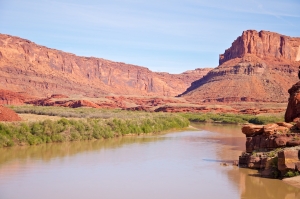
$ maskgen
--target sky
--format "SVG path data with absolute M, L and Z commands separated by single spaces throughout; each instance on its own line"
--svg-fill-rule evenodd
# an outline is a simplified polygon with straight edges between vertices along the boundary
M 111 0 L 0 0 L 0 33 L 12 35 L 27 39 L 44 46 L 73 53 L 80 56 L 95 57 L 147 67 L 152 71 L 159 72 L 179 73 L 197 68 L 218 67 L 219 54 L 223 53 L 244 30 L 266 30 L 294 37 L 300 37 L 300 0 L 228 0 L 224 1 L 216 0 Z

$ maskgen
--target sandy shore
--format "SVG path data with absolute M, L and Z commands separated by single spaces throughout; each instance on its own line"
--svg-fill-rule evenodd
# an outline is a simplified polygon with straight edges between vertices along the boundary
M 284 182 L 291 185 L 296 187 L 299 188 L 300 188 L 300 176 L 295 176 L 297 177 L 287 178 L 283 179 L 283 183 Z

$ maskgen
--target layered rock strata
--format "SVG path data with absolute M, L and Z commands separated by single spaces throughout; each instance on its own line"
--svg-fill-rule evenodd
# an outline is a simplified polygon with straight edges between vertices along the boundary
M 250 124 L 242 126 L 242 131 L 246 136 L 246 150 L 239 158 L 239 167 L 245 167 L 255 169 L 259 169 L 262 176 L 267 177 L 274 177 L 285 176 L 287 172 L 300 172 L 300 122 L 295 125 L 289 123 L 281 122 L 280 123 L 276 123 L 264 125 L 254 125 Z
M 249 30 L 243 32 L 241 36 L 240 36 L 234 41 L 229 49 L 225 50 L 224 54 L 221 54 L 219 58 L 219 63 L 220 65 L 229 60 L 236 58 L 242 58 L 247 54 L 251 54 L 261 58 L 272 58 L 277 60 L 281 60 L 300 61 L 300 38 L 294 38 L 276 33 L 275 32 L 263 31 L 258 32 L 254 30 Z
M 300 37 L 295 38 L 286 36 L 276 33 L 265 31 L 258 32 L 254 30 L 243 31 L 242 36 L 238 37 L 232 44 L 232 46 L 221 55 L 219 61 L 220 65 L 216 68 L 212 70 L 204 77 L 196 81 L 181 95 L 191 101 L 204 102 L 239 102 L 243 101 L 248 102 L 285 102 L 289 95 L 285 92 L 298 80 L 297 74 L 300 63 Z
M 119 62 L 115 62 L 99 58 L 91 57 L 82 57 L 72 54 L 38 45 L 28 40 L 8 35 L 0 34 L 0 89 L 4 89 L 16 92 L 25 92 L 33 96 L 42 97 L 48 97 L 56 93 L 63 93 L 70 96 L 83 96 L 96 97 L 111 94 L 119 94 L 153 96 L 174 96 L 183 92 L 191 83 L 204 76 L 210 69 L 198 69 L 180 74 L 157 73 L 151 71 L 147 68 Z

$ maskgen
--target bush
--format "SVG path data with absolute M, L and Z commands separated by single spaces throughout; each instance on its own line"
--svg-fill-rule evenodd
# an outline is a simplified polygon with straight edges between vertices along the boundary
M 137 134 L 154 132 L 155 133 L 171 129 L 175 129 L 187 127 L 189 124 L 188 120 L 176 114 L 153 113 L 146 115 L 143 113 L 142 117 L 125 119 L 121 118 L 101 119 L 70 119 L 63 118 L 57 121 L 48 120 L 24 123 L 12 123 L 4 124 L 0 123 L 0 147 L 4 147 L 11 146 L 15 144 L 20 144 L 37 145 L 43 143 L 59 142 L 96 139 L 106 139 L 121 135 L 132 134 Z M 120 111 L 116 113 L 120 114 Z
M 283 176 L 288 177 L 290 177 L 299 176 L 299 172 L 297 171 L 293 172 L 295 171 L 289 171 Z

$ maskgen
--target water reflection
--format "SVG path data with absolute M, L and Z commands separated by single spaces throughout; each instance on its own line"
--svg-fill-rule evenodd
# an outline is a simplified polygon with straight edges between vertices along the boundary
M 236 168 L 231 170 L 228 170 L 227 175 L 231 180 L 231 181 L 239 186 L 240 192 L 240 198 L 247 199 L 261 198 L 262 199 L 295 199 L 300 198 L 300 189 L 297 188 L 284 183 L 280 180 L 274 179 L 260 178 L 262 177 L 257 176 L 257 171 L 241 168 Z
M 107 140 L 68 143 L 58 144 L 50 144 L 28 147 L 17 147 L 0 149 L 0 199 L 17 198 L 58 198 L 160 198 L 242 198 L 249 199 L 267 198 L 274 199 L 293 199 L 300 198 L 299 189 L 286 184 L 281 181 L 256 177 L 257 171 L 230 166 L 221 166 L 220 163 L 235 160 L 244 148 L 245 139 L 240 130 L 240 126 L 207 124 L 197 124 L 198 131 L 188 131 L 152 136 L 124 137 Z
M 36 146 L 28 146 L 4 148 L 0 148 L 0 166 L 9 161 L 18 159 L 24 161 L 30 161 L 33 159 L 38 159 L 47 162 L 54 158 L 62 158 L 66 156 L 72 156 L 81 153 L 85 152 L 97 151 L 107 149 L 114 149 L 130 144 L 142 144 L 146 143 L 153 142 L 165 139 L 164 137 L 150 136 L 133 136 L 131 137 L 123 137 L 115 138 L 104 140 L 82 141 L 78 142 L 60 143 L 56 143 L 44 144 Z
M 245 168 L 232 167 L 233 169 L 226 170 L 226 175 L 230 181 L 238 186 L 240 191 L 240 198 L 247 199 L 288 199 L 296 199 L 300 198 L 300 189 L 297 188 L 284 183 L 280 180 L 274 179 L 261 178 L 256 170 L 244 169 Z M 223 162 L 224 157 L 228 156 L 224 151 L 228 151 L 234 150 L 233 153 L 238 155 L 241 151 L 245 150 L 245 139 L 243 134 L 241 133 L 240 126 L 225 125 L 215 124 L 193 124 L 200 129 L 204 129 L 208 131 L 218 132 L 220 136 L 214 135 L 206 137 L 205 139 L 218 140 L 217 144 L 223 145 L 221 149 L 217 151 L 218 157 L 223 160 L 214 160 L 217 162 Z

